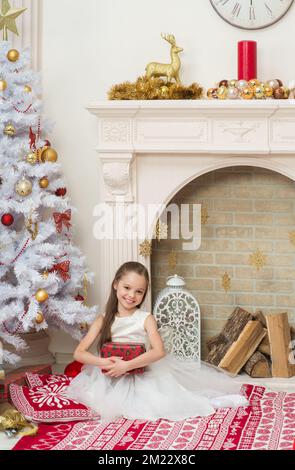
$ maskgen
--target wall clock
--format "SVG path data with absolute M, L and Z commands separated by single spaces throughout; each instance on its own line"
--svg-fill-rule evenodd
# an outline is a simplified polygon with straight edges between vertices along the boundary
M 239 28 L 252 30 L 264 28 L 273 24 L 280 20 L 287 12 L 291 6 L 294 0 L 210 0 L 213 7 L 220 17 L 230 24 Z

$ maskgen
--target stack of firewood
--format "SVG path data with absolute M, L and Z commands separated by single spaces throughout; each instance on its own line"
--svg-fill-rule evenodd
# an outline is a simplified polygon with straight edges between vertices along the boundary
M 264 315 L 261 311 L 254 315 L 239 307 L 237 307 L 229 318 L 222 330 L 221 333 L 207 340 L 207 345 L 209 352 L 206 361 L 210 364 L 235 377 L 242 369 L 252 377 L 291 377 L 295 375 L 295 360 L 294 353 L 292 349 L 292 342 L 295 338 L 295 328 L 289 326 L 287 313 Z

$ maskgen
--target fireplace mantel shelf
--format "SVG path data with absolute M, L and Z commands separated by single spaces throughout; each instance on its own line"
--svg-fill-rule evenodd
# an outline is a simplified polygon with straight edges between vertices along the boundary
M 112 153 L 116 152 L 137 154 L 142 153 L 170 153 L 245 154 L 249 155 L 270 154 L 286 154 L 295 153 L 295 100 L 275 100 L 271 99 L 258 101 L 230 100 L 179 100 L 123 101 L 100 101 L 87 106 L 88 111 L 95 115 L 99 121 L 99 144 L 97 150 L 101 153 Z

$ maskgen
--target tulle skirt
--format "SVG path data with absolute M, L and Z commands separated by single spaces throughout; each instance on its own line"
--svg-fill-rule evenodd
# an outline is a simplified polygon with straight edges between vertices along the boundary
M 207 416 L 213 414 L 218 407 L 230 407 L 249 406 L 248 400 L 240 393 L 240 385 L 236 384 L 231 378 L 202 363 L 201 368 L 194 362 L 182 361 L 168 354 L 160 360 L 147 366 L 145 374 L 139 375 L 126 375 L 116 378 L 109 377 L 102 373 L 100 367 L 89 365 L 84 365 L 80 373 L 74 378 L 69 386 L 63 393 L 67 397 L 85 404 L 99 413 L 103 421 L 109 421 L 121 417 L 128 419 L 138 419 L 154 421 L 163 418 L 173 421 L 177 421 L 199 416 Z

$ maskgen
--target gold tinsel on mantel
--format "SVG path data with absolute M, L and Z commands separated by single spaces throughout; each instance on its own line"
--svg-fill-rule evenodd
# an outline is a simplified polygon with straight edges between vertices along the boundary
M 113 86 L 108 93 L 108 100 L 166 100 L 170 99 L 175 100 L 194 100 L 202 98 L 203 94 L 203 90 L 196 82 L 187 87 L 180 84 L 168 82 L 159 78 L 148 78 L 145 76 L 137 78 L 136 82 L 126 82 L 119 84 Z

